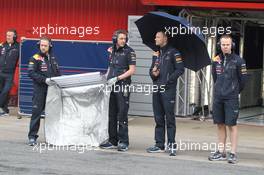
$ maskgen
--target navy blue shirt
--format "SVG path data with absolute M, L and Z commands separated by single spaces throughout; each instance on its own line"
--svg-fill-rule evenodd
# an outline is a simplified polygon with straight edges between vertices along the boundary
M 247 76 L 247 71 L 245 61 L 237 55 L 235 54 L 221 54 L 213 58 L 212 69 L 212 73 L 214 84 L 214 94 L 215 96 L 229 99 L 232 98 L 238 98 L 239 93 L 243 90 Z
M 58 64 L 55 57 L 51 55 L 51 56 L 44 55 L 40 53 L 37 53 L 31 57 L 29 61 L 28 68 L 29 77 L 32 78 L 33 82 L 36 83 L 45 85 L 46 78 L 54 77 L 56 76 L 60 76 L 60 73 Z
M 107 79 L 109 80 L 110 79 L 119 76 L 129 70 L 129 65 L 136 65 L 136 56 L 135 52 L 132 48 L 127 45 L 123 46 L 125 47 L 121 47 L 116 50 L 114 48 L 110 55 L 109 60 L 109 70 Z M 129 77 L 122 81 L 124 81 L 128 83 L 131 83 L 131 77 Z
M 150 72 L 149 73 L 153 81 L 153 84 L 158 85 L 158 86 L 165 85 L 168 87 L 175 87 L 177 83 L 177 79 L 184 73 L 184 65 L 182 57 L 179 51 L 174 48 L 173 48 L 168 45 L 167 45 L 160 49 L 160 53 L 159 57 L 155 56 L 153 56 L 152 60 L 152 64 L 150 68 Z M 153 67 L 156 65 L 160 71 L 159 76 L 155 77 L 152 72 Z
M 0 72 L 13 74 L 15 71 L 16 66 L 19 56 L 19 44 L 16 42 L 11 45 L 9 45 L 6 41 L 4 44 L 0 44 Z

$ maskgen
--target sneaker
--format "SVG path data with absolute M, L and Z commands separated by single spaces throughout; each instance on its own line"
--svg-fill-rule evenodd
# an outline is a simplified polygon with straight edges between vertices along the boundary
M 9 115 L 9 113 L 3 112 L 4 113 L 0 113 L 0 117 L 10 116 Z
M 156 146 L 152 146 L 150 147 L 145 150 L 149 153 L 159 153 L 164 152 L 164 149 L 162 149 L 159 147 Z
M 119 143 L 117 147 L 118 151 L 123 151 L 124 152 L 128 150 L 128 148 L 127 144 L 123 143 Z
M 170 151 L 169 156 L 176 156 L 176 149 L 174 149 Z
M 228 160 L 227 158 L 228 162 L 228 163 L 232 164 L 236 164 L 237 162 L 237 158 L 236 154 L 232 153 L 231 152 L 228 156 Z
M 213 153 L 208 157 L 208 160 L 213 161 L 218 161 L 227 160 L 226 155 L 225 153 L 220 153 L 220 151 L 217 151 Z
M 169 156 L 176 156 L 176 153 L 177 145 L 175 142 L 174 144 L 170 145 L 172 144 L 168 144 L 168 146 L 166 146 L 166 151 L 165 152 L 169 153 Z
M 4 113 L 6 112 L 2 109 L 4 108 L 0 108 L 0 113 Z
M 9 113 L 5 112 L 4 112 L 0 114 L 2 116 L 9 116 Z
M 115 149 L 118 147 L 112 144 L 112 143 L 108 141 L 108 142 L 101 144 L 99 147 L 103 149 Z
M 33 146 L 37 144 L 36 139 L 32 138 L 30 138 L 28 144 L 29 146 Z
M 3 108 L 4 112 L 9 113 L 11 111 L 7 108 Z

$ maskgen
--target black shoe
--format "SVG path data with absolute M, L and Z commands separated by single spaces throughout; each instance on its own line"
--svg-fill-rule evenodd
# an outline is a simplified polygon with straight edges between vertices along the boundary
M 225 153 L 220 153 L 220 151 L 217 151 L 213 153 L 208 157 L 208 160 L 213 161 L 220 161 L 227 160 L 226 155 Z
M 228 162 L 228 163 L 232 164 L 236 164 L 237 162 L 237 158 L 236 154 L 232 153 L 231 152 L 228 156 L 228 160 L 227 158 Z
M 37 144 L 36 139 L 32 138 L 30 138 L 28 144 L 29 146 L 33 146 Z
M 169 152 L 169 156 L 176 156 L 176 148 L 171 148 Z
M 159 153 L 164 152 L 164 149 L 162 149 L 159 147 L 156 146 L 152 146 L 150 147 L 145 150 L 149 153 Z
M 4 109 L 6 108 L 2 109 L 7 113 L 9 114 L 10 110 L 8 109 Z
M 0 117 L 5 117 L 9 116 L 9 113 L 3 112 L 1 114 L 0 112 Z
M 128 151 L 128 147 L 127 144 L 123 143 L 119 143 L 117 147 L 118 151 L 124 151 L 122 152 Z
M 173 144 L 168 144 L 168 146 L 166 148 L 166 152 L 169 153 L 169 156 L 176 156 L 177 144 L 175 143 Z
M 108 141 L 108 142 L 101 144 L 99 147 L 103 149 L 115 149 L 118 147 L 112 144 L 112 143 Z
M 0 117 L 2 117 L 9 116 L 9 112 L 8 114 L 3 108 L 0 108 Z

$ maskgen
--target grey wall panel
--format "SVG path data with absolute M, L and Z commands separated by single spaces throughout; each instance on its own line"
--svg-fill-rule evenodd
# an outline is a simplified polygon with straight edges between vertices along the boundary
M 144 67 L 149 69 L 151 65 L 151 61 L 149 57 L 148 59 L 137 59 L 137 63 L 135 64 L 137 64 L 137 68 L 140 67 Z
M 140 103 L 153 104 L 151 103 L 152 99 L 152 94 L 147 93 L 149 94 L 137 93 L 132 93 L 131 95 L 130 102 L 138 103 L 136 102 Z
M 142 84 L 140 83 L 145 84 L 152 84 L 152 80 L 150 79 L 149 75 L 135 75 L 133 76 L 132 77 L 132 81 L 133 83 Z
M 131 111 L 130 115 L 148 116 L 153 116 L 152 105 L 153 104 L 140 103 L 136 102 L 138 103 L 130 102 L 130 111 Z
M 152 106 L 152 94 L 148 95 L 144 95 L 150 93 L 150 90 L 149 85 L 152 85 L 152 82 L 149 76 L 148 72 L 151 65 L 152 59 L 152 51 L 147 47 L 143 44 L 139 33 L 137 28 L 134 22 L 141 17 L 139 16 L 129 16 L 128 21 L 129 41 L 129 45 L 135 50 L 137 58 L 137 62 L 135 75 L 132 76 L 132 86 L 134 86 L 137 90 L 137 92 L 135 92 L 131 93 L 130 100 L 130 104 L 129 113 L 130 115 L 151 116 L 153 115 Z M 145 89 L 145 93 L 142 93 L 142 89 L 138 89 L 138 85 Z
M 135 74 L 138 75 L 147 75 L 145 74 L 149 72 L 149 68 L 147 67 L 142 67 L 138 65 L 137 65 Z

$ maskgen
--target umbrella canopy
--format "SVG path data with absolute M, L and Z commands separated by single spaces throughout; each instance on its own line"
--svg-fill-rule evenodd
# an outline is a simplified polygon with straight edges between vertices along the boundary
M 151 49 L 156 51 L 159 48 L 155 44 L 155 36 L 158 31 L 164 31 L 169 39 L 169 45 L 179 50 L 184 60 L 185 67 L 194 71 L 197 71 L 210 64 L 211 62 L 203 35 L 192 30 L 196 28 L 194 28 L 182 17 L 175 16 L 162 12 L 151 12 L 141 17 L 143 18 L 138 19 L 135 23 L 139 31 L 144 44 L 151 48 Z

